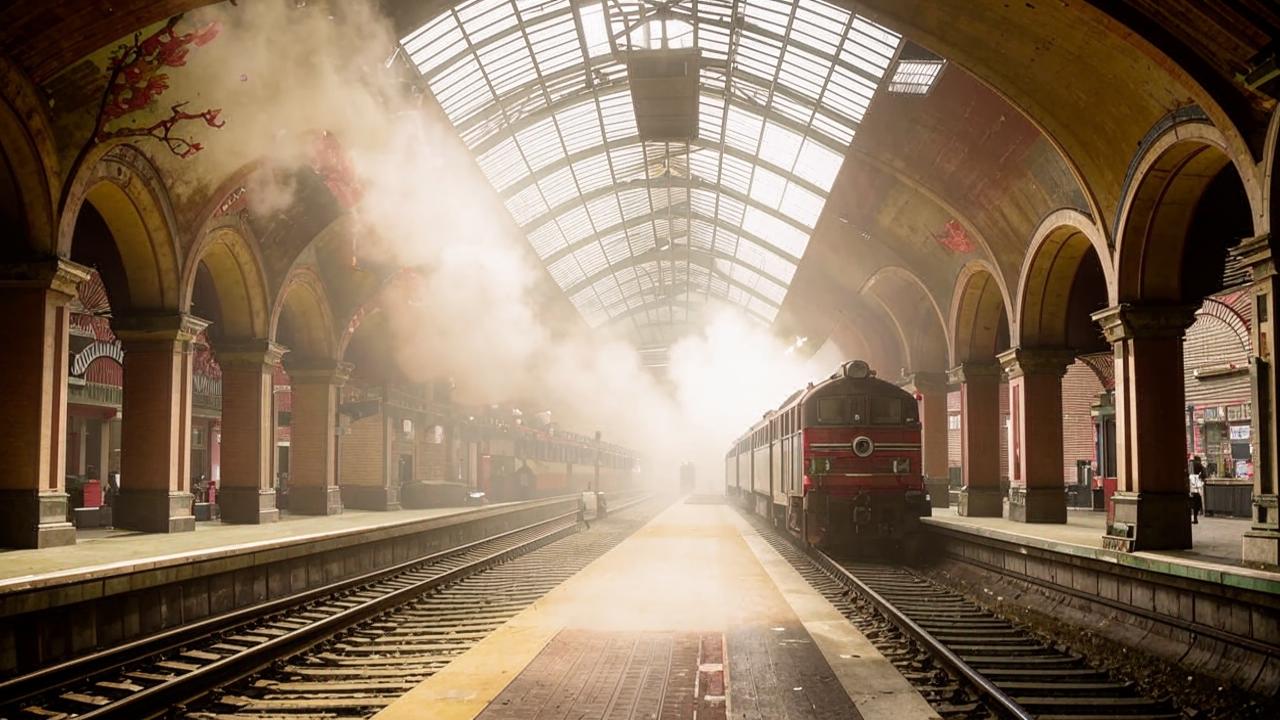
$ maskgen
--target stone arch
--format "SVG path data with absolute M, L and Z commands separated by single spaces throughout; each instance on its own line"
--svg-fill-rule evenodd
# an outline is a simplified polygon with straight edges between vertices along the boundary
M 1060 209 L 1046 216 L 1035 231 L 1021 270 L 1017 286 L 1018 298 L 1014 313 L 1017 345 L 1032 347 L 1070 347 L 1079 343 L 1072 328 L 1073 315 L 1083 316 L 1085 325 L 1091 327 L 1086 314 L 1116 302 L 1114 275 L 1110 252 L 1104 233 L 1091 218 L 1074 209 Z M 1081 307 L 1081 292 L 1101 297 L 1101 305 Z M 1080 288 L 1082 280 L 1102 287 Z
M 1194 313 L 1197 319 L 1206 318 L 1221 324 L 1227 328 L 1239 344 L 1241 352 L 1248 353 L 1252 345 L 1249 321 L 1234 307 L 1221 299 L 1212 297 L 1205 299 L 1204 304 Z
M 207 228 L 189 251 L 183 277 L 181 307 L 189 312 L 201 264 L 208 271 L 219 305 L 220 332 L 226 337 L 238 339 L 267 338 L 271 321 L 271 308 L 261 259 L 256 247 L 235 224 L 227 223 Z
M 69 257 L 78 217 L 85 203 L 90 203 L 106 223 L 122 262 L 129 298 L 129 310 L 177 310 L 181 301 L 181 252 L 177 242 L 177 225 L 165 185 L 157 169 L 142 152 L 127 143 L 97 147 L 85 157 L 66 192 L 58 232 L 58 253 Z
M 957 365 L 969 362 L 985 362 L 994 363 L 996 354 L 1007 348 L 1011 337 L 1008 309 L 1011 305 L 1007 291 L 1000 281 L 999 276 L 990 265 L 980 261 L 974 261 L 965 265 L 958 274 L 950 307 L 951 362 Z
M 323 282 L 319 275 L 311 267 L 299 267 L 292 270 L 282 285 L 274 303 L 269 328 L 269 338 L 289 348 L 292 356 L 314 359 L 338 359 L 333 316 Z
M 24 247 L 10 249 L 5 247 L 4 252 L 22 255 L 53 256 L 56 251 L 56 204 L 61 182 L 53 136 L 45 105 L 38 90 L 18 67 L 0 54 L 0 222 L 16 230 L 15 236 L 6 241 L 18 240 Z
M 870 295 L 885 311 L 898 332 L 908 367 L 913 372 L 939 372 L 948 369 L 950 361 L 950 342 L 946 322 L 934 296 L 916 274 L 899 266 L 887 266 L 880 269 L 865 282 L 860 291 L 863 295 Z
M 1275 187 L 1280 183 L 1280 107 L 1273 111 L 1264 146 L 1263 192 L 1265 201 L 1262 207 L 1264 214 L 1258 228 L 1259 233 L 1271 231 L 1276 217 L 1280 214 L 1280 188 Z
M 1183 287 L 1184 258 L 1187 253 L 1193 224 L 1200 202 L 1222 173 L 1235 172 L 1227 180 L 1236 180 L 1248 203 L 1253 232 L 1257 231 L 1263 218 L 1261 198 L 1253 164 L 1237 162 L 1223 133 L 1208 122 L 1192 119 L 1171 125 L 1147 144 L 1136 162 L 1120 208 L 1115 259 L 1116 299 L 1120 302 L 1186 302 L 1200 299 Z

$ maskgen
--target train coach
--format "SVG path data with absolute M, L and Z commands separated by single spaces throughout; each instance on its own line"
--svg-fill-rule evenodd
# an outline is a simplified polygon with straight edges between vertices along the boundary
M 778 409 L 769 412 L 734 443 L 725 456 L 726 494 L 811 545 L 832 551 L 881 553 L 897 549 L 918 535 L 920 517 L 931 514 L 921 469 L 921 431 L 917 402 L 911 394 L 877 377 L 864 361 L 856 360 L 843 364 L 837 373 L 792 394 Z

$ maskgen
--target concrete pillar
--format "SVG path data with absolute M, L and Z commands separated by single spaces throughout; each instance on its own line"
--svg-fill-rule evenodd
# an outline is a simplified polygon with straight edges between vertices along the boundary
M 1189 489 L 1186 460 L 1182 341 L 1184 332 L 1194 320 L 1195 307 L 1183 305 L 1139 305 L 1121 304 L 1092 314 L 1114 349 L 1117 438 L 1117 490 L 1113 497 L 1114 515 L 1109 521 L 1103 547 L 1125 551 L 1191 548 Z
M 279 519 L 272 472 L 275 431 L 273 403 L 274 373 L 285 349 L 264 339 L 249 343 L 229 345 L 218 349 L 217 359 L 222 370 L 222 414 L 221 429 L 222 447 L 218 501 L 222 519 L 226 523 L 256 524 L 274 522 Z
M 288 365 L 292 398 L 292 419 L 290 461 L 289 508 L 292 512 L 311 515 L 329 515 L 341 513 L 343 507 L 339 488 L 336 482 L 336 408 L 338 391 L 349 377 L 351 364 L 334 361 L 305 361 Z
M 1011 520 L 1040 523 L 1065 523 L 1067 516 L 1066 497 L 1063 478 L 1062 378 L 1075 356 L 1070 350 L 1031 348 L 1014 348 L 998 356 L 1009 381 L 1011 424 L 1013 434 L 1010 444 L 1010 471 L 1012 479 L 1009 495 L 1009 516 Z
M 909 377 L 909 388 L 919 397 L 922 445 L 922 471 L 931 499 L 931 505 L 936 508 L 949 507 L 947 379 L 945 373 L 917 372 Z
M 75 543 L 75 528 L 67 520 L 67 497 L 64 478 L 66 448 L 69 302 L 75 295 L 77 285 L 89 277 L 89 269 L 64 260 L 0 266 L 0 303 L 6 310 L 0 314 L 0 337 L 5 338 L 6 367 L 0 374 L 0 547 L 39 548 Z
M 122 408 L 121 489 L 112 513 L 115 527 L 151 532 L 180 532 L 194 530 L 193 497 L 189 489 L 192 387 L 192 341 L 209 322 L 184 313 L 126 315 L 113 318 L 112 329 L 124 348 L 124 375 Z
M 960 385 L 961 407 L 961 457 L 964 486 L 961 490 L 959 512 L 962 516 L 985 517 L 1001 517 L 1003 513 L 1003 496 L 1000 488 L 999 455 L 999 394 L 1002 372 L 996 363 L 964 363 L 950 371 L 950 382 Z
M 1280 387 L 1280 369 L 1277 365 L 1276 321 L 1280 308 L 1280 290 L 1268 234 L 1246 240 L 1233 251 L 1252 275 L 1253 319 L 1251 330 L 1252 437 L 1254 469 L 1252 524 L 1242 539 L 1242 557 L 1245 564 L 1273 570 L 1280 566 L 1280 424 L 1277 417 L 1276 400 Z

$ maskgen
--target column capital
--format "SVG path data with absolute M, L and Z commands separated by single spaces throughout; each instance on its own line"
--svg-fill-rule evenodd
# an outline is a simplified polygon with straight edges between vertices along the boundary
M 288 351 L 286 347 L 265 339 L 256 339 L 246 341 L 222 343 L 215 348 L 215 356 L 220 366 L 224 368 L 233 366 L 248 367 L 274 367 L 280 364 L 284 354 Z
M 1060 378 L 1064 376 L 1067 368 L 1075 361 L 1075 354 L 1072 350 L 1057 348 L 1030 348 L 1016 347 L 999 354 L 997 358 L 1008 377 L 1013 378 L 1029 375 L 1052 375 Z
M 1001 379 L 1002 371 L 1000 365 L 994 362 L 965 362 L 949 370 L 947 374 L 948 381 L 953 384 L 961 384 L 984 378 L 992 378 Z
M 920 393 L 929 393 L 946 392 L 948 384 L 948 372 L 934 372 L 922 371 L 911 373 L 906 376 L 904 385 L 911 388 Z
M 1101 328 L 1108 342 L 1113 343 L 1135 338 L 1180 338 L 1195 319 L 1196 305 L 1178 304 L 1138 304 L 1122 303 L 1096 312 L 1090 316 Z
M 75 296 L 78 285 L 89 278 L 92 269 L 62 258 L 52 258 L 47 260 L 19 263 L 0 264 L 0 288 L 45 289 L 62 295 L 65 301 Z
M 307 358 L 300 358 L 293 362 L 289 363 L 286 368 L 291 384 L 328 384 L 340 387 L 346 383 L 349 378 L 354 366 L 350 363 L 329 359 Z
M 125 347 L 127 352 L 130 343 L 163 342 L 190 342 L 209 325 L 209 321 L 188 313 L 162 313 L 115 314 L 112 319 L 112 331 Z
M 1264 278 L 1275 274 L 1275 270 L 1271 247 L 1271 236 L 1269 232 L 1243 240 L 1234 248 L 1229 251 L 1230 255 L 1239 259 L 1241 266 L 1251 271 L 1251 279 L 1256 282 Z

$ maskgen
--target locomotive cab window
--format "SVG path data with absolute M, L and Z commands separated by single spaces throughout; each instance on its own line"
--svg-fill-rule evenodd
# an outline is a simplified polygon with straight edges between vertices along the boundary
M 828 397 L 817 399 L 817 419 L 819 423 L 828 424 L 840 424 L 849 422 L 849 397 Z
M 871 396 L 871 419 L 874 424 L 900 424 L 904 422 L 902 402 L 898 397 Z

